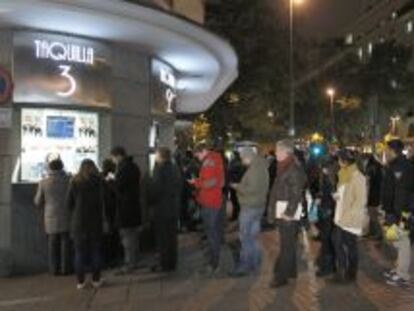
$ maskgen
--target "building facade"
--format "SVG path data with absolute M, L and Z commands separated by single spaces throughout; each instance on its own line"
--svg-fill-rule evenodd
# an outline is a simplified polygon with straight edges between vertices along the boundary
M 138 3 L 140 2 L 144 4 L 157 6 L 163 9 L 171 11 L 178 15 L 182 16 L 195 22 L 202 24 L 204 23 L 205 3 L 204 5 L 205 0 L 130 0 L 131 2 Z
M 24 0 L 3 0 L 0 6 L 0 275 L 38 271 L 45 269 L 46 257 L 45 236 L 41 229 L 42 215 L 32 204 L 37 183 L 46 173 L 47 162 L 56 157 L 62 158 L 68 171 L 75 174 L 82 159 L 91 158 L 99 164 L 107 157 L 112 146 L 123 145 L 138 163 L 144 173 L 149 172 L 154 150 L 160 145 L 174 147 L 174 124 L 176 114 L 198 113 L 207 110 L 237 77 L 237 57 L 232 47 L 225 41 L 195 23 L 179 17 L 171 12 L 139 3 L 107 0 L 37 0 L 28 2 Z
M 380 1 L 367 1 L 365 9 L 356 22 L 352 23 L 345 31 L 345 44 L 349 47 L 353 47 L 361 60 L 366 60 L 371 55 L 376 44 L 394 40 L 401 44 L 413 46 L 414 42 L 414 1 L 410 0 L 384 0 Z

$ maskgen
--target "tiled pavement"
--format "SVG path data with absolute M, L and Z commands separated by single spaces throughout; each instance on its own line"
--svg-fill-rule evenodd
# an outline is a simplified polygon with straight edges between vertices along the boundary
M 261 273 L 255 277 L 240 279 L 229 279 L 224 272 L 231 268 L 231 251 L 225 247 L 222 263 L 223 276 L 209 280 L 200 276 L 195 272 L 202 266 L 203 258 L 198 245 L 198 237 L 194 234 L 183 235 L 180 240 L 180 266 L 178 272 L 171 275 L 153 274 L 144 270 L 127 277 L 115 277 L 108 271 L 105 276 L 109 282 L 108 286 L 97 291 L 90 290 L 78 292 L 74 287 L 74 277 L 55 278 L 45 275 L 6 279 L 0 279 L 0 311 L 81 311 L 85 310 L 100 311 L 161 311 L 165 310 L 202 311 L 268 311 L 272 310 L 285 311 L 360 311 L 382 310 L 405 311 L 414 310 L 414 287 L 409 289 L 397 289 L 386 286 L 381 278 L 381 270 L 391 264 L 374 242 L 364 241 L 360 242 L 361 260 L 359 278 L 356 285 L 342 286 L 331 285 L 324 280 L 315 278 L 315 269 L 313 262 L 318 247 L 316 243 L 311 243 L 308 247 L 302 242 L 301 249 L 300 272 L 298 280 L 285 288 L 274 290 L 267 287 L 270 281 L 273 262 L 278 250 L 277 235 L 271 231 L 261 234 L 264 250 L 264 260 Z

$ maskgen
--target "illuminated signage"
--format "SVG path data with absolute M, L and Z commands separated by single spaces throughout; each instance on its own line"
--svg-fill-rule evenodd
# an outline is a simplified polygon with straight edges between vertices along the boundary
M 173 113 L 176 111 L 177 95 L 177 81 L 176 74 L 173 69 L 173 68 L 162 62 L 155 59 L 152 64 L 153 78 L 153 111 L 157 113 Z
M 74 44 L 65 44 L 61 42 L 50 42 L 46 40 L 34 40 L 36 58 L 47 59 L 52 59 L 56 61 L 61 61 L 81 63 L 92 65 L 94 64 L 94 49 L 91 47 L 82 46 Z
M 167 102 L 167 107 L 166 112 L 169 113 L 173 113 L 173 106 L 174 102 L 177 97 L 176 90 L 176 78 L 172 71 L 169 69 L 165 67 L 161 67 L 160 72 L 160 81 L 166 85 L 167 86 L 168 86 L 166 90 L 165 91 L 165 98 Z
M 110 81 L 111 73 L 109 49 L 104 44 L 80 38 L 52 34 L 25 32 L 16 32 L 14 39 L 14 74 L 16 87 L 13 96 L 15 103 L 32 103 L 65 104 L 110 107 Z

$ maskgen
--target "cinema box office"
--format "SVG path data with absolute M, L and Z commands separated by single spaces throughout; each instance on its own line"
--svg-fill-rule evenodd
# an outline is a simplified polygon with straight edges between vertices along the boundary
M 0 5 L 0 275 L 45 271 L 47 250 L 40 215 L 32 203 L 37 183 L 45 174 L 48 160 L 59 157 L 64 161 L 66 170 L 75 174 L 82 159 L 89 158 L 101 164 L 113 145 L 125 145 L 144 172 L 148 171 L 155 148 L 160 145 L 174 146 L 174 125 L 177 114 L 197 113 L 207 110 L 237 77 L 237 57 L 229 44 L 201 27 L 161 11 L 132 4 L 90 0 L 63 2 L 50 0 L 22 1 L 4 1 Z M 48 19 L 37 18 L 47 13 Z M 113 14 L 113 20 L 108 20 L 108 14 Z

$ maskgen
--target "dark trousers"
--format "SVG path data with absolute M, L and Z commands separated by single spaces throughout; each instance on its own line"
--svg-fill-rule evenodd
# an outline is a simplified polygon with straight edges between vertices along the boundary
M 280 221 L 278 228 L 279 228 L 280 240 L 280 251 L 274 267 L 274 277 L 276 281 L 282 282 L 287 281 L 291 278 L 297 278 L 297 238 L 299 226 L 298 222 L 292 221 Z
M 103 241 L 104 245 L 103 250 L 103 255 L 105 267 L 111 267 L 111 268 L 115 267 L 119 264 L 120 264 L 122 260 L 123 250 L 120 237 L 119 234 L 117 230 L 114 230 L 104 235 Z
M 210 265 L 214 268 L 218 267 L 219 263 L 220 252 L 222 239 L 222 230 L 220 227 L 222 224 L 222 217 L 220 208 L 218 209 L 202 207 L 202 214 L 203 222 L 208 243 L 208 260 Z
M 54 275 L 61 274 L 65 274 L 69 273 L 70 267 L 70 241 L 68 233 L 59 233 L 55 234 L 48 234 L 48 252 L 49 272 Z
M 240 205 L 237 194 L 236 190 L 230 188 L 230 200 L 232 204 L 233 209 L 231 218 L 233 221 L 238 219 L 240 212 Z
M 335 248 L 332 237 L 334 225 L 331 219 L 324 219 L 326 220 L 321 220 L 318 224 L 320 235 L 320 239 L 321 245 L 318 256 L 317 260 L 317 264 L 320 272 L 325 273 L 329 273 L 334 272 L 335 268 Z
M 180 221 L 180 229 L 187 228 L 185 229 L 190 230 L 190 231 L 194 229 L 194 226 L 192 222 L 192 216 L 190 213 L 190 203 L 192 199 L 192 190 L 186 185 L 184 185 L 184 188 L 181 197 Z
M 370 206 L 368 207 L 369 219 L 369 235 L 370 235 L 375 238 L 380 239 L 382 238 L 382 229 L 381 225 L 379 221 L 379 209 L 381 209 L 377 206 Z
M 101 253 L 101 238 L 94 236 L 90 236 L 86 235 L 81 237 L 76 237 L 74 241 L 75 249 L 75 267 L 77 278 L 79 283 L 85 283 L 85 276 L 87 269 L 89 260 L 90 267 L 92 274 L 92 281 L 99 281 L 101 277 L 102 256 Z
M 175 270 L 177 265 L 178 249 L 177 227 L 178 223 L 177 219 L 172 217 L 171 218 L 165 217 L 158 217 L 155 224 L 156 228 L 157 247 L 160 255 L 160 264 L 161 268 L 165 271 L 170 271 Z
M 345 280 L 353 280 L 357 277 L 358 261 L 357 236 L 356 235 L 344 230 L 340 227 L 336 226 L 334 230 L 333 237 L 335 247 L 337 268 L 337 272 L 338 276 Z

